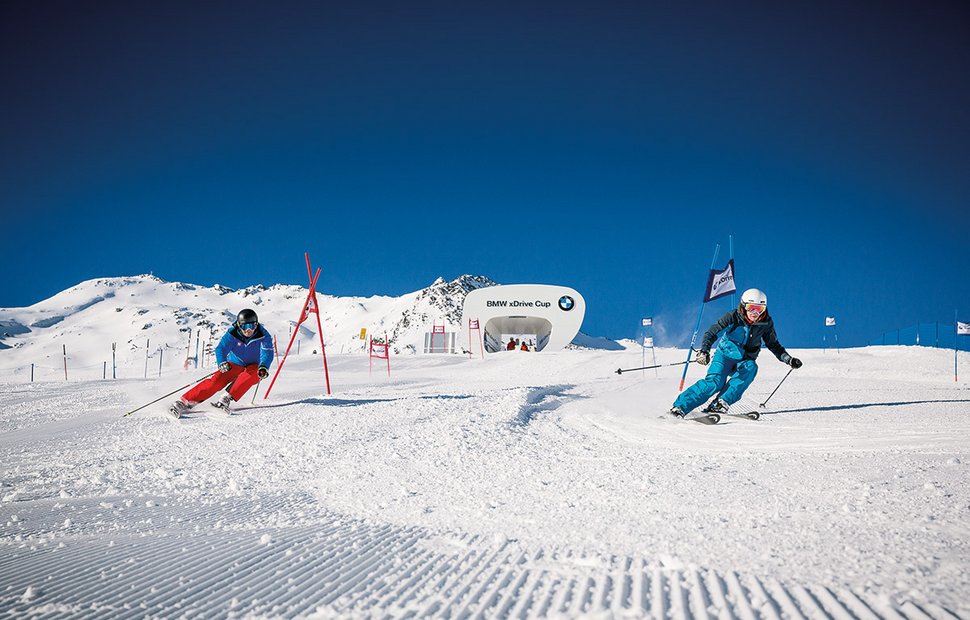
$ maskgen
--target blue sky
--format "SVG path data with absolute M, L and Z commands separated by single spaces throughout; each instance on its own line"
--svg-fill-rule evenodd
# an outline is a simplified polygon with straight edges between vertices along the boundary
M 850 346 L 918 321 L 970 320 L 970 117 L 970 10 L 961 2 L 806 3 L 589 3 L 321 2 L 92 3 L 11 1 L 0 6 L 0 203 L 5 235 L 0 250 L 0 307 L 27 306 L 85 279 L 152 272 L 168 280 L 233 286 L 305 282 L 304 250 L 324 269 L 320 290 L 335 295 L 401 294 L 469 272 L 504 282 L 572 285 L 587 298 L 586 333 L 617 338 L 634 335 L 641 316 L 656 316 L 669 344 L 687 344 L 715 245 L 734 240 L 739 286 L 764 288 L 782 340 L 788 346 L 818 346 L 825 314 L 838 316 L 840 341 Z M 705 310 L 705 325 L 729 306 L 718 301 Z

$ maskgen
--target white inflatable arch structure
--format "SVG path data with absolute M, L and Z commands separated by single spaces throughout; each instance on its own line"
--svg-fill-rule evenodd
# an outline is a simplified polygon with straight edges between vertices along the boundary
M 509 339 L 526 342 L 531 351 L 558 351 L 570 343 L 578 333 L 585 315 L 585 300 L 575 289 L 562 286 L 531 284 L 518 284 L 487 287 L 471 291 L 466 296 L 463 309 L 463 342 L 469 342 L 468 319 L 479 321 L 480 330 L 471 330 L 471 338 L 477 338 L 481 334 L 484 350 L 492 353 L 506 350 Z

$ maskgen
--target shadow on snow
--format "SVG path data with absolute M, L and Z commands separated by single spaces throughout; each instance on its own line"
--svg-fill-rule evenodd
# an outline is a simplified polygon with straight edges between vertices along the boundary
M 852 404 L 811 407 L 792 409 L 785 409 L 763 412 L 762 415 L 771 415 L 785 413 L 792 413 L 818 411 L 835 411 L 853 409 L 858 409 L 872 407 L 881 407 L 904 406 L 923 404 L 944 403 L 970 403 L 970 399 L 953 399 L 945 400 L 938 399 L 934 400 L 903 401 L 893 402 L 883 402 Z

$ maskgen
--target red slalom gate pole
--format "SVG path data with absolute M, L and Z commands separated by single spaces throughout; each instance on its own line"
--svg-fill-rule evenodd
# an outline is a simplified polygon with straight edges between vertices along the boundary
M 313 306 L 317 316 L 318 330 L 321 346 L 321 350 L 325 373 L 325 382 L 328 396 L 331 394 L 328 366 L 326 357 L 325 346 L 322 333 L 322 327 L 320 318 L 319 307 L 316 301 L 316 297 L 315 284 L 316 280 L 311 278 L 313 281 L 314 286 L 313 291 Z M 311 272 L 311 267 L 309 259 L 308 252 L 305 252 L 305 259 L 308 272 L 309 277 Z M 320 268 L 318 268 L 318 276 L 319 272 Z
M 264 400 L 267 399 L 281 371 L 290 350 L 299 330 L 295 329 L 292 334 L 290 340 L 283 357 L 280 362 L 274 375 L 264 395 Z M 318 268 L 316 276 L 311 281 L 310 290 L 303 307 L 301 311 L 301 318 L 297 327 L 302 323 L 306 314 L 308 305 L 315 290 L 316 279 L 319 277 L 320 269 Z

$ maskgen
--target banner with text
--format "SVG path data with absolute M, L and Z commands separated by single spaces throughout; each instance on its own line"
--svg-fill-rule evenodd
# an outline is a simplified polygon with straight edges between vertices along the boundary
M 705 293 L 704 303 L 729 295 L 736 292 L 734 265 L 734 261 L 732 258 L 723 270 L 711 269 Z

